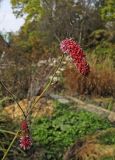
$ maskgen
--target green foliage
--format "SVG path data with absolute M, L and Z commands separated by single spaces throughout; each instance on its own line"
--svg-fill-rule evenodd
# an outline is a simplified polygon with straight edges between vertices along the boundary
M 115 160 L 115 157 L 105 157 L 100 160 Z
M 114 49 L 115 49 L 114 45 L 113 45 L 110 43 L 106 41 L 101 41 L 101 43 L 95 47 L 95 50 L 94 48 L 93 54 L 97 55 L 97 57 L 104 59 L 102 58 L 106 59 L 104 58 L 108 57 L 114 61 L 115 60 Z
M 111 111 L 113 109 L 114 105 L 115 104 L 113 100 L 112 100 L 108 103 L 107 108 L 107 109 Z
M 27 20 L 33 20 L 39 18 L 39 17 L 41 13 L 41 9 L 40 0 L 28 0 L 30 1 L 25 0 L 21 0 L 15 1 L 17 0 L 11 0 L 12 6 L 13 4 L 14 13 L 16 13 L 18 17 L 20 15 L 21 16 L 24 14 L 22 13 L 27 13 L 27 18 L 26 16 Z
M 101 135 L 101 136 L 98 137 L 101 142 L 101 143 L 109 145 L 114 144 L 115 144 L 115 131 L 110 131 L 112 132 L 106 132 L 106 133 Z
M 93 52 L 92 53 L 97 56 L 97 58 L 101 59 L 102 60 L 108 58 L 112 60 L 114 63 L 115 57 L 114 51 L 115 49 L 114 40 L 114 36 L 115 32 L 111 31 L 111 32 L 107 30 L 103 29 L 99 29 L 93 32 L 92 33 L 89 38 L 89 47 L 92 48 L 93 48 Z
M 111 21 L 115 19 L 115 1 L 113 0 L 105 0 L 105 2 L 101 9 L 101 15 L 104 20 Z
M 89 35 L 90 43 L 94 46 L 101 44 L 100 43 L 100 41 L 103 41 L 108 40 L 109 36 L 110 38 L 110 34 L 107 30 L 103 29 L 99 29 L 97 30 L 92 32 L 90 36 Z
M 35 121 L 32 127 L 33 132 L 33 136 L 35 140 L 39 142 L 46 150 L 45 157 L 47 159 L 53 160 L 57 159 L 61 160 L 64 150 L 68 147 L 73 143 L 75 142 L 75 140 L 81 137 L 90 133 L 92 133 L 98 130 L 105 129 L 111 126 L 110 125 L 106 120 L 103 120 L 99 118 L 95 115 L 88 112 L 82 111 L 76 111 L 67 105 L 56 103 L 55 112 L 52 116 L 53 117 L 46 117 L 39 119 L 35 120 Z

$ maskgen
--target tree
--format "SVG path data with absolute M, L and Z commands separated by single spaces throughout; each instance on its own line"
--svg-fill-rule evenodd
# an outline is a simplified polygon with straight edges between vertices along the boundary
M 28 0 L 30 1 L 24 0 L 15 1 L 17 0 L 11 0 L 15 14 L 18 16 L 23 16 L 21 15 L 26 14 L 26 21 L 24 26 L 23 29 L 24 30 L 32 37 L 32 35 L 42 37 L 42 42 L 46 44 L 50 44 L 55 41 L 58 40 L 68 37 L 73 37 L 82 44 L 86 44 L 88 37 L 92 32 L 93 31 L 100 28 L 101 27 L 103 27 L 103 23 L 99 14 L 97 11 L 100 4 L 98 0 L 87 0 L 89 1 L 83 0 L 78 0 L 77 2 L 73 0 L 68 1 L 68 0 L 40 0 Z
M 101 15 L 104 20 L 109 21 L 114 21 L 115 19 L 115 1 L 113 0 L 105 0 L 104 3 L 104 4 L 101 9 Z

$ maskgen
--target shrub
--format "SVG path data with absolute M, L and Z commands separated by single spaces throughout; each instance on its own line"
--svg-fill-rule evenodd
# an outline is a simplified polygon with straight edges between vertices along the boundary
M 99 45 L 96 46 L 92 54 L 97 55 L 98 59 L 102 60 L 108 57 L 114 62 L 115 58 L 114 53 L 115 48 L 114 45 L 113 45 L 110 43 L 106 41 L 102 41 Z

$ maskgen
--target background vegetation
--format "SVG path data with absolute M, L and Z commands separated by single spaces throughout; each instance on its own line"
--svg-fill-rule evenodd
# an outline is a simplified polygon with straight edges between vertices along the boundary
M 91 72 L 87 78 L 81 76 L 71 62 L 65 58 L 61 67 L 59 75 L 57 72 L 57 79 L 52 88 L 48 92 L 46 99 L 46 101 L 51 93 L 65 95 L 69 95 L 81 98 L 89 102 L 93 101 L 95 99 L 101 99 L 98 104 L 109 110 L 115 111 L 115 100 L 114 102 L 115 94 L 115 0 L 28 0 L 11 0 L 12 8 L 16 17 L 25 17 L 25 22 L 18 33 L 0 33 L 0 78 L 13 93 L 17 96 L 19 101 L 28 98 L 39 95 L 46 81 L 48 80 L 49 74 L 54 68 L 62 53 L 60 51 L 59 45 L 60 41 L 66 38 L 72 37 L 78 42 L 79 42 L 86 54 L 87 59 L 90 64 Z M 115 135 L 113 130 L 97 138 L 93 139 L 92 136 L 97 134 L 97 130 L 101 131 L 107 129 L 114 128 L 114 124 L 110 124 L 107 120 L 98 118 L 98 116 L 88 112 L 75 110 L 72 104 L 66 105 L 55 102 L 54 109 L 53 115 L 40 118 L 36 117 L 32 121 L 31 129 L 33 138 L 33 147 L 28 152 L 23 152 L 18 146 L 18 142 L 16 142 L 8 156 L 8 160 L 22 159 L 28 159 L 55 160 L 60 160 L 64 158 L 64 160 L 71 158 L 71 152 L 74 159 L 78 160 L 81 156 L 89 153 L 90 151 L 83 150 L 83 155 L 79 150 L 80 147 L 76 141 L 83 141 L 82 145 L 86 144 L 89 145 L 89 140 L 93 141 L 94 151 L 98 154 L 97 159 L 110 160 L 114 158 L 114 154 L 103 156 L 96 150 L 96 147 L 106 147 L 103 149 L 109 151 L 105 153 L 112 153 L 115 143 Z M 11 129 L 12 132 L 16 130 L 19 125 L 17 121 L 13 121 L 6 116 L 0 115 L 0 142 L 0 159 L 11 141 L 13 134 L 8 133 L 2 131 Z M 4 110 L 5 107 L 13 103 L 12 99 L 1 85 L 0 90 L 0 111 Z M 90 139 L 85 138 L 89 135 Z M 78 152 L 79 157 L 75 156 Z M 2 1 L 0 1 L 0 2 L 2 6 Z
M 77 79 L 77 71 L 74 70 L 74 67 L 70 69 L 73 76 L 69 74 L 65 73 L 64 80 L 64 89 L 66 84 L 65 82 L 73 77 L 73 81 L 67 83 L 67 85 L 71 90 L 71 82 L 72 84 L 72 88 L 75 88 L 75 92 L 79 93 L 83 93 L 87 92 L 87 94 L 99 96 L 114 96 L 115 87 L 115 74 L 114 70 L 115 64 L 115 56 L 114 52 L 115 48 L 114 41 L 115 43 L 115 34 L 114 29 L 115 25 L 114 18 L 115 20 L 114 7 L 114 1 L 110 0 L 106 1 L 102 0 L 89 0 L 87 1 L 83 0 L 77 1 L 69 0 L 71 1 L 61 0 L 63 1 L 55 0 L 48 1 L 46 0 L 39 1 L 33 0 L 27 1 L 18 0 L 20 1 L 11 0 L 12 5 L 14 13 L 17 17 L 25 15 L 25 23 L 22 27 L 18 33 L 10 33 L 2 34 L 0 45 L 0 52 L 1 58 L 4 50 L 5 54 L 1 61 L 1 70 L 2 78 L 10 89 L 17 94 L 20 100 L 26 96 L 30 85 L 32 77 L 35 73 L 35 67 L 37 71 L 37 64 L 40 59 L 47 59 L 50 57 L 58 57 L 62 54 L 59 49 L 59 41 L 67 37 L 72 37 L 77 40 L 86 52 L 87 56 L 91 66 L 91 73 L 88 79 L 87 85 L 81 77 Z M 76 81 L 81 83 L 81 87 L 79 90 L 76 86 Z M 39 70 L 42 74 L 44 70 L 42 66 Z M 2 96 L 6 95 L 1 87 Z M 36 75 L 38 81 L 40 77 Z M 4 39 L 6 43 L 2 40 Z M 47 62 L 47 67 L 49 64 Z M 67 72 L 69 72 L 67 67 Z M 85 86 L 82 84 L 86 84 Z

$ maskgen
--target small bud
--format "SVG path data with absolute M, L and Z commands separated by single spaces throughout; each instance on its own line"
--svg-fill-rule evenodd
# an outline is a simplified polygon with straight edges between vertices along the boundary
M 28 125 L 26 120 L 23 120 L 21 123 L 21 130 L 23 131 L 27 131 L 28 129 Z

